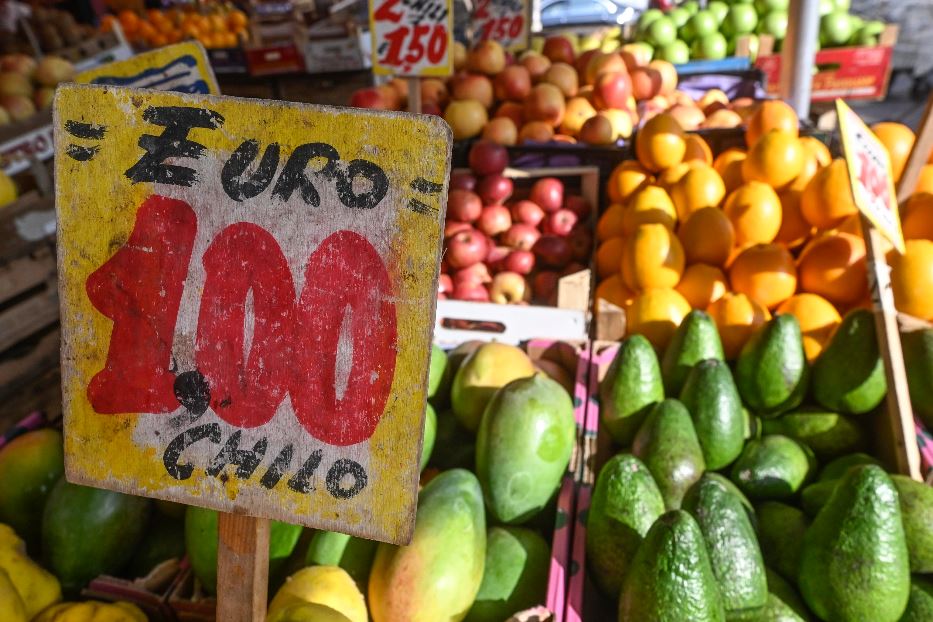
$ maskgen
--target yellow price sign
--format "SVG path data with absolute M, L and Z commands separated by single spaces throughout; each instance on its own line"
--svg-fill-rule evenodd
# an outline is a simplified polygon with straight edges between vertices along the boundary
M 203 94 L 220 94 L 219 87 L 203 46 L 194 40 L 163 47 L 137 55 L 125 60 L 109 63 L 81 73 L 76 78 L 76 82 L 85 83 Z
M 453 0 L 427 0 L 420 2 L 407 2 L 403 0 L 369 0 L 370 28 L 372 40 L 372 62 L 373 72 L 378 75 L 391 75 L 411 77 L 440 77 L 450 75 L 453 71 Z
M 420 449 L 451 148 L 450 128 L 436 117 L 87 85 L 62 85 L 55 98 L 55 125 L 66 471 L 69 481 L 400 543 L 410 539 L 416 507 Z

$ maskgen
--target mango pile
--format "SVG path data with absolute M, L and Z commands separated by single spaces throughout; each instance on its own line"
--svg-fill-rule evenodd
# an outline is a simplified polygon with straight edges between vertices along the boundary
M 930 620 L 933 610 L 933 488 L 899 475 L 889 475 L 869 449 L 886 386 L 871 313 L 863 308 L 849 311 L 818 356 L 810 361 L 797 317 L 782 312 L 755 329 L 731 362 L 712 316 L 701 310 L 689 311 L 660 356 L 644 335 L 626 336 L 599 386 L 601 434 L 609 434 L 617 452 L 599 471 L 588 517 L 586 547 L 588 568 L 604 597 L 613 603 L 619 622 L 670 620 L 763 622 L 767 621 L 888 622 Z M 929 371 L 933 353 L 933 328 L 909 335 L 908 364 Z

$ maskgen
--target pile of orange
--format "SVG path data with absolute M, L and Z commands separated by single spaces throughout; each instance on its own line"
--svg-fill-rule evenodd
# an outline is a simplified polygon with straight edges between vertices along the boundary
M 129 10 L 120 11 L 116 16 L 108 15 L 103 18 L 101 27 L 104 32 L 110 31 L 115 23 L 119 24 L 127 39 L 134 45 L 155 48 L 189 39 L 199 40 L 206 48 L 233 48 L 248 39 L 248 19 L 245 13 L 237 9 L 228 9 L 224 7 L 216 7 L 205 13 L 192 10 L 183 10 L 175 8 L 167 10 L 151 9 L 142 14 Z
M 686 134 L 671 115 L 661 114 L 648 121 L 636 136 L 636 160 L 625 161 L 611 173 L 606 190 L 611 203 L 597 225 L 597 297 L 626 310 L 628 332 L 644 334 L 661 349 L 690 309 L 706 309 L 718 325 L 727 357 L 736 357 L 751 333 L 774 313 L 792 313 L 801 323 L 808 358 L 815 358 L 848 309 L 869 305 L 865 245 L 861 236 L 860 217 L 852 199 L 844 160 L 832 160 L 827 147 L 814 138 L 798 136 L 798 118 L 791 107 L 780 101 L 762 102 L 747 120 L 746 149 L 729 149 L 715 158 L 699 136 Z M 907 255 L 889 256 L 896 303 L 901 311 L 933 321 L 933 158 L 921 176 L 916 195 L 902 209 Z M 899 178 L 914 141 L 913 132 L 899 124 L 884 123 L 873 128 L 891 153 L 895 176 Z

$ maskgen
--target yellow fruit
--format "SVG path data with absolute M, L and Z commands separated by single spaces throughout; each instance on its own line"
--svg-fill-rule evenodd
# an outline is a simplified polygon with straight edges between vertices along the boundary
M 621 267 L 621 262 L 625 246 L 625 240 L 621 237 L 614 237 L 606 240 L 599 244 L 596 251 L 596 262 L 597 274 L 600 279 L 604 279 L 619 272 Z
M 832 157 L 828 147 L 820 140 L 812 136 L 804 136 L 799 139 L 802 145 L 816 157 L 819 167 L 824 167 L 829 165 L 832 161 Z
M 626 246 L 622 261 L 622 277 L 627 287 L 632 290 L 638 292 L 654 288 L 673 288 L 679 281 L 684 269 L 684 252 L 678 239 L 665 225 L 655 224 L 646 224 L 638 227 Z
M 791 297 L 796 292 L 797 282 L 797 274 L 792 256 L 784 246 L 777 244 L 762 244 L 751 246 L 742 251 L 733 261 L 728 272 L 733 291 L 745 294 L 763 306 L 772 309 Z
M 25 552 L 25 545 L 8 525 L 0 524 L 0 569 L 6 571 L 17 592 L 23 600 L 26 616 L 30 619 L 47 607 L 61 600 L 61 588 L 57 578 L 30 559 Z
M 652 176 L 635 160 L 626 160 L 614 169 L 607 184 L 607 193 L 612 203 L 625 203 L 634 192 L 652 181 Z
M 830 233 L 814 239 L 805 246 L 798 259 L 798 269 L 802 291 L 818 294 L 837 305 L 846 306 L 855 303 L 867 294 L 866 249 L 862 239 L 846 233 Z
M 742 170 L 744 161 L 747 157 L 747 153 L 743 150 L 736 148 L 730 148 L 718 155 L 713 164 L 714 169 L 720 174 L 726 188 L 726 192 L 730 193 L 745 182 Z
M 819 295 L 808 293 L 802 293 L 791 297 L 780 305 L 776 311 L 777 314 L 792 314 L 797 319 L 801 329 L 806 356 L 811 362 L 818 356 L 836 328 L 841 323 L 841 318 L 836 308 L 827 300 Z
M 17 196 L 17 189 L 12 179 L 1 170 L 0 171 L 0 207 L 6 206 L 16 200 Z
M 692 308 L 705 310 L 711 304 L 723 296 L 729 288 L 723 273 L 719 268 L 705 264 L 697 263 L 686 268 L 680 282 L 675 289 L 688 301 Z
M 800 206 L 804 218 L 814 227 L 820 230 L 832 229 L 840 224 L 849 216 L 858 212 L 853 200 L 845 159 L 838 158 L 827 167 L 820 170 L 807 185 L 802 194 Z
M 726 358 L 733 359 L 738 355 L 745 343 L 754 331 L 771 318 L 768 310 L 744 294 L 727 292 L 724 296 L 712 304 L 707 310 L 717 325 Z
M 23 601 L 5 570 L 0 567 L 0 620 L 4 620 L 4 622 L 28 622 Z
M 309 603 L 301 603 L 292 605 L 278 611 L 274 617 L 268 617 L 266 622 L 351 622 L 350 619 L 333 609 L 324 605 Z
M 893 122 L 884 122 L 875 124 L 870 128 L 887 149 L 890 156 L 891 166 L 895 183 L 900 179 L 916 138 L 912 130 L 904 124 Z
M 735 228 L 735 242 L 737 246 L 756 243 L 767 243 L 774 240 L 781 228 L 782 210 L 780 199 L 772 187 L 760 181 L 751 181 L 739 187 L 727 197 L 722 210 Z
M 674 185 L 671 190 L 671 197 L 676 208 L 678 218 L 682 221 L 686 220 L 691 213 L 706 207 L 718 207 L 725 195 L 726 191 L 724 183 L 718 172 L 714 168 L 707 166 L 698 166 L 686 172 Z
M 707 142 L 700 136 L 694 133 L 691 133 L 686 136 L 686 149 L 684 157 L 684 161 L 690 161 L 695 160 L 710 165 L 713 163 L 712 152 Z
M 812 228 L 804 218 L 800 209 L 801 193 L 791 189 L 779 193 L 782 209 L 781 226 L 773 242 L 782 243 L 789 248 L 795 248 L 803 244 L 810 235 Z
M 638 132 L 635 140 L 636 154 L 639 161 L 647 170 L 656 172 L 670 167 L 681 162 L 686 152 L 685 134 L 683 129 L 673 116 L 667 113 L 661 113 L 649 120 Z
M 808 146 L 800 138 L 800 142 L 803 147 L 804 154 L 802 167 L 796 178 L 791 181 L 783 191 L 792 191 L 802 193 L 813 178 L 823 166 L 820 162 L 821 155 L 817 152 L 815 148 Z
M 677 213 L 670 197 L 664 189 L 655 185 L 648 185 L 639 190 L 632 195 L 625 209 L 623 216 L 623 231 L 626 236 L 633 234 L 639 225 L 646 224 L 662 224 L 673 231 L 677 221 Z
M 933 320 L 933 242 L 926 240 L 907 240 L 905 254 L 901 255 L 895 251 L 889 252 L 888 261 L 891 267 L 891 280 L 896 308 L 902 312 L 929 321 Z
M 711 207 L 706 207 L 693 212 L 679 228 L 678 235 L 684 249 L 687 264 L 704 263 L 721 267 L 727 262 L 735 242 L 735 233 L 732 224 L 721 209 Z
M 923 192 L 915 194 L 910 197 L 903 207 L 902 230 L 905 239 L 924 239 L 933 240 L 933 194 Z
M 619 274 L 614 274 L 600 282 L 596 289 L 595 296 L 597 300 L 604 300 L 624 309 L 629 305 L 636 295 L 627 288 Z M 597 310 L 600 305 L 597 304 Z
M 914 193 L 933 193 L 933 164 L 925 164 L 921 170 Z
M 84 602 L 68 602 L 57 604 L 42 611 L 32 622 L 147 622 L 148 618 L 136 605 L 126 602 L 107 603 L 98 601 L 86 601 Z
M 674 186 L 684 175 L 691 170 L 694 165 L 699 164 L 695 161 L 690 162 L 682 162 L 674 165 L 664 170 L 657 176 L 656 183 L 667 191 L 670 192 Z
M 774 128 L 760 138 L 749 151 L 747 156 L 743 163 L 743 175 L 746 181 L 759 181 L 767 184 L 776 189 L 781 189 L 794 181 L 804 168 L 806 152 L 795 135 Z
M 278 612 L 296 604 L 312 603 L 328 607 L 344 615 L 352 622 L 367 622 L 368 617 L 365 601 L 356 584 L 347 572 L 336 566 L 311 566 L 302 569 L 291 575 L 279 589 L 269 606 L 268 615 L 270 622 L 277 616 Z
M 620 237 L 624 235 L 624 230 L 623 225 L 625 209 L 622 204 L 611 204 L 599 218 L 596 228 L 596 236 L 598 241 L 604 241 L 614 237 Z
M 779 100 L 769 100 L 759 104 L 748 120 L 746 132 L 746 144 L 750 147 L 754 146 L 762 136 L 772 129 L 777 129 L 796 136 L 799 132 L 799 119 L 793 108 L 788 104 Z
M 629 334 L 643 334 L 657 349 L 662 349 L 667 346 L 673 333 L 691 308 L 689 304 L 680 293 L 672 289 L 661 288 L 648 290 L 637 296 L 629 306 L 626 312 L 627 330 Z

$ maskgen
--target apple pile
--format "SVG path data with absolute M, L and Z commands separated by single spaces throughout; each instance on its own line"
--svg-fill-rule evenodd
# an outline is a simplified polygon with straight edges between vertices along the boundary
M 539 178 L 525 191 L 516 189 L 512 179 L 504 174 L 509 161 L 505 147 L 482 139 L 474 144 L 469 153 L 470 172 L 453 173 L 450 181 L 445 229 L 444 251 L 437 298 L 505 304 L 556 304 L 558 282 L 561 277 L 584 270 L 590 259 L 593 242 L 590 223 L 591 206 L 581 196 L 567 194 L 562 180 L 552 177 Z
M 65 59 L 55 56 L 46 56 L 38 61 L 26 54 L 11 54 L 0 57 L 0 125 L 28 119 L 39 109 L 47 108 L 51 105 L 56 85 L 61 82 L 71 80 L 75 72 L 73 65 Z

